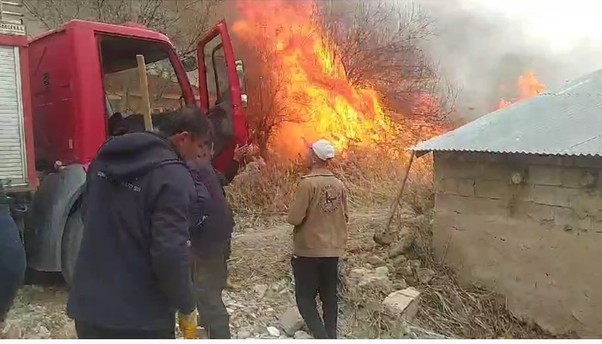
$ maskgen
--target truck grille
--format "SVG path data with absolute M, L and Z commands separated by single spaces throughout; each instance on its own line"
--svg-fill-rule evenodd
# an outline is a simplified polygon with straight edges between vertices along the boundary
M 27 185 L 27 170 L 25 154 L 25 143 L 23 125 L 23 116 L 19 54 L 18 48 L 14 47 L 0 46 L 0 180 L 5 183 L 10 180 L 10 186 L 23 186 Z

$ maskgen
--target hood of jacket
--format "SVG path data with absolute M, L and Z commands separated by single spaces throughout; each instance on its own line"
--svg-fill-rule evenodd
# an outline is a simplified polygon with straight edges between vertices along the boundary
M 158 167 L 166 164 L 183 163 L 172 145 L 166 138 L 150 132 L 138 132 L 115 137 L 108 140 L 101 148 L 98 153 L 94 163 L 99 171 L 105 173 L 107 177 L 117 180 L 129 180 L 141 176 Z

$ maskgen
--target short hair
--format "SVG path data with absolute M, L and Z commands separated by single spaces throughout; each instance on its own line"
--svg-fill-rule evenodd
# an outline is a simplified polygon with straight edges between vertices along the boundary
M 178 111 L 174 111 L 159 115 L 156 116 L 161 118 L 157 124 L 157 128 L 160 134 L 169 137 L 186 131 L 190 133 L 195 137 L 201 138 L 211 139 L 213 132 L 212 126 L 206 115 L 199 109 L 195 107 L 187 107 Z

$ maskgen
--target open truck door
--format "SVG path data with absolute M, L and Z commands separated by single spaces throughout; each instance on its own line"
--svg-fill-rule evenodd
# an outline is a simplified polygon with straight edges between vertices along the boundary
M 199 77 L 200 108 L 209 114 L 214 130 L 215 140 L 213 166 L 220 171 L 224 171 L 232 161 L 235 145 L 243 145 L 248 143 L 248 127 L 244 110 L 247 102 L 247 96 L 245 91 L 244 68 L 242 61 L 234 59 L 234 54 L 232 45 L 225 21 L 222 20 L 201 40 L 197 47 L 197 54 Z

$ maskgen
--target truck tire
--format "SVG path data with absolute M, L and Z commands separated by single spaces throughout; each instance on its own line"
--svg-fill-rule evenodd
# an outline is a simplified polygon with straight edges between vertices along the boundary
M 81 214 L 81 209 L 79 206 L 75 211 L 70 214 L 67 220 L 62 238 L 61 257 L 61 266 L 62 274 L 67 284 L 71 287 L 75 265 L 81 242 L 83 233 L 83 222 Z

